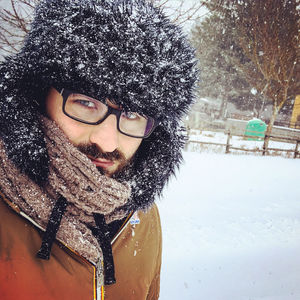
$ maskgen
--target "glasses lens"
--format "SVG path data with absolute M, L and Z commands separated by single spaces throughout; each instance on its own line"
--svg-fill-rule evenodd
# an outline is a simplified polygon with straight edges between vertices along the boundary
M 64 112 L 70 117 L 83 122 L 93 124 L 100 124 L 104 118 L 108 117 L 108 112 L 110 108 L 110 113 L 114 114 L 119 117 L 119 129 L 122 133 L 127 134 L 134 137 L 140 138 L 147 137 L 152 131 L 155 125 L 154 119 L 137 113 L 131 112 L 120 112 L 120 110 L 112 107 L 108 108 L 107 104 L 105 104 L 100 101 L 78 93 L 70 93 L 67 97 L 64 107 Z
M 141 115 L 137 113 L 129 112 L 123 112 L 120 117 L 119 126 L 121 131 L 124 133 L 137 137 L 141 137 L 141 138 L 149 135 L 153 129 L 155 123 L 153 118 Z
M 99 101 L 84 95 L 80 94 L 73 93 L 68 96 L 65 106 L 65 110 L 67 114 L 71 116 L 86 122 L 92 122 L 90 123 L 96 122 L 102 119 L 105 115 L 108 109 L 106 105 Z

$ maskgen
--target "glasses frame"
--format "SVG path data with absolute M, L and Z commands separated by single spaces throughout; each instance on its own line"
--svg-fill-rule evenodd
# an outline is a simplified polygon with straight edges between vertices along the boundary
M 62 108 L 63 113 L 70 118 L 79 122 L 90 125 L 98 125 L 105 121 L 105 119 L 112 114 L 116 116 L 117 122 L 117 128 L 119 132 L 127 136 L 134 138 L 148 138 L 152 133 L 156 127 L 157 123 L 156 119 L 151 117 L 153 121 L 153 126 L 149 133 L 147 135 L 143 136 L 137 136 L 126 133 L 121 130 L 119 125 L 120 121 L 120 117 L 124 110 L 114 108 L 104 103 L 99 100 L 95 99 L 94 100 L 98 101 L 104 104 L 108 107 L 108 109 L 105 115 L 101 119 L 96 122 L 89 122 L 73 116 L 67 113 L 65 109 L 67 100 L 69 96 L 70 95 L 75 93 L 78 94 L 82 94 L 66 89 L 62 88 L 61 91 L 57 90 L 59 92 L 63 99 Z

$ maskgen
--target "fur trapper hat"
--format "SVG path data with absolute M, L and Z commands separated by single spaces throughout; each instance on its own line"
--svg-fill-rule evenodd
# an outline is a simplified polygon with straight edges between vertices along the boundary
M 40 184 L 47 180 L 49 160 L 38 116 L 49 87 L 65 88 L 85 94 L 97 99 L 112 99 L 126 110 L 137 112 L 152 116 L 159 121 L 157 128 L 148 139 L 144 139 L 131 165 L 118 175 L 118 179 L 129 181 L 132 187 L 132 196 L 127 208 L 132 209 L 147 208 L 154 200 L 155 196 L 160 194 L 163 187 L 182 159 L 181 152 L 184 142 L 184 135 L 180 126 L 180 120 L 193 100 L 194 87 L 197 77 L 196 63 L 193 50 L 179 27 L 174 24 L 147 0 L 42 0 L 36 10 L 35 17 L 22 49 L 18 54 L 7 58 L 0 66 L 0 134 L 5 144 L 8 156 L 21 171 Z

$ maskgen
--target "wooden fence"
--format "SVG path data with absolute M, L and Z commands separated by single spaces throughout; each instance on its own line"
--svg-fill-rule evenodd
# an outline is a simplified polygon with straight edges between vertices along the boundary
M 270 154 L 269 150 L 270 151 L 274 151 L 289 152 L 294 153 L 293 158 L 295 158 L 300 157 L 300 153 L 299 148 L 300 140 L 296 138 L 284 137 L 277 136 L 271 135 L 269 136 L 270 140 L 281 142 L 294 143 L 296 148 L 292 149 L 288 149 L 272 148 L 268 147 L 267 149 L 261 148 L 262 149 L 255 148 L 257 149 L 251 149 L 235 147 L 231 144 L 231 140 L 233 136 L 241 137 L 246 138 L 256 138 L 258 137 L 253 137 L 242 135 L 237 134 L 233 134 L 229 131 L 225 134 L 227 134 L 227 139 L 226 143 L 220 143 L 204 141 L 193 140 L 189 139 L 187 142 L 186 147 L 187 150 L 188 145 L 192 143 L 201 144 L 213 145 L 220 146 L 224 146 L 225 150 L 225 153 L 230 153 L 231 150 L 237 150 L 249 152 L 261 152 L 262 154 L 263 155 Z M 267 136 L 265 136 L 266 140 Z

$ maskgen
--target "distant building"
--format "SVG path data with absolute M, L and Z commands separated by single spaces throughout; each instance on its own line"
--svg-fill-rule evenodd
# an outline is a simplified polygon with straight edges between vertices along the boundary
M 292 128 L 295 128 L 300 129 L 300 95 L 297 95 L 295 99 L 293 108 L 292 113 L 290 124 L 291 129 Z

